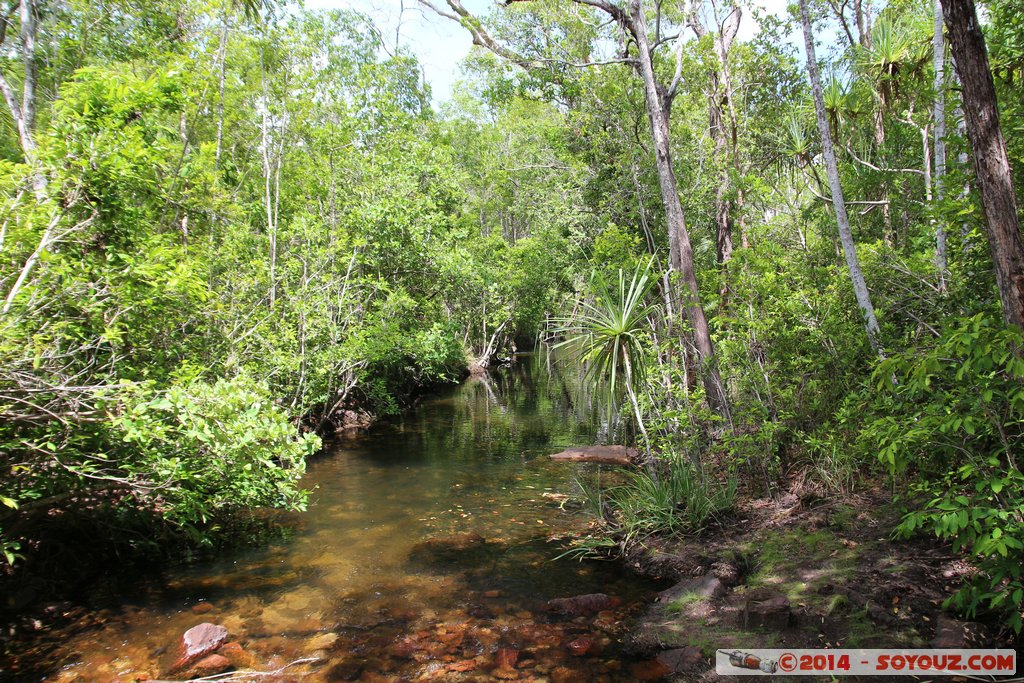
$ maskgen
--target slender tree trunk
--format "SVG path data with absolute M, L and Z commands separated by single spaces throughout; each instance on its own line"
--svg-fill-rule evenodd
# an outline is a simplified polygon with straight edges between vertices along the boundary
M 37 65 L 35 57 L 35 47 L 38 27 L 37 22 L 37 9 L 35 0 L 21 0 L 21 18 L 22 26 L 21 31 L 22 53 L 24 65 L 23 95 L 22 108 L 25 128 L 31 133 L 35 131 L 36 105 Z
M 838 172 L 838 168 L 826 112 L 818 67 L 816 60 L 812 26 L 806 0 L 799 0 L 799 6 L 807 56 L 807 64 L 815 106 L 818 129 L 822 139 L 822 148 L 840 239 L 858 304 L 862 312 L 869 343 L 880 358 L 885 358 L 879 342 L 879 328 L 857 255 Z
M 230 15 L 230 3 L 225 4 L 219 51 L 219 93 L 217 113 L 218 117 L 216 135 L 215 170 L 219 170 L 222 152 L 225 99 L 226 61 L 226 53 L 229 35 Z
M 934 12 L 933 54 L 935 99 L 933 105 L 933 117 L 934 199 L 937 204 L 941 204 L 944 194 L 943 186 L 946 162 L 945 136 L 946 132 L 945 109 L 945 49 L 943 29 L 943 15 L 940 0 L 933 0 Z M 939 290 L 945 292 L 947 287 L 948 273 L 946 235 L 945 226 L 941 217 L 937 215 L 935 220 L 936 246 L 935 262 L 939 275 Z
M 954 63 L 962 86 L 965 120 L 980 196 L 1005 322 L 1011 326 L 1024 327 L 1024 252 L 1010 167 L 1000 123 L 994 84 L 989 67 L 984 37 L 980 28 L 973 0 L 941 0 L 942 7 L 949 36 Z
M 721 165 L 721 173 L 715 195 L 716 253 L 718 263 L 723 266 L 729 262 L 733 250 L 732 229 L 728 196 L 731 177 L 725 161 L 726 151 L 726 137 L 721 105 L 720 81 L 718 72 L 715 70 L 710 72 L 708 97 L 709 107 L 709 131 L 713 142 L 714 150 L 713 155 L 716 163 Z
M 35 137 L 37 74 L 36 45 L 38 29 L 38 10 L 36 0 L 22 0 L 18 7 L 20 14 L 20 50 L 23 69 L 22 80 L 22 92 L 20 98 L 6 77 L 0 72 L 0 90 L 16 128 L 24 159 L 27 164 L 34 166 L 37 147 Z M 46 176 L 38 169 L 33 169 L 30 178 L 36 199 L 41 203 L 48 198 Z M 8 26 L 6 17 L 0 23 L 0 46 L 5 40 Z
M 693 251 L 686 226 L 685 217 L 678 194 L 678 185 L 672 164 L 667 104 L 657 83 L 652 61 L 645 17 L 640 0 L 632 0 L 630 7 L 630 20 L 633 34 L 637 42 L 640 72 L 644 86 L 646 106 L 654 144 L 655 160 L 669 234 L 670 256 L 673 269 L 679 273 L 686 290 L 685 310 L 693 330 L 695 347 L 704 367 L 704 384 L 708 402 L 715 411 L 724 416 L 728 416 L 728 403 L 718 370 L 709 327 L 702 305 L 694 268 Z

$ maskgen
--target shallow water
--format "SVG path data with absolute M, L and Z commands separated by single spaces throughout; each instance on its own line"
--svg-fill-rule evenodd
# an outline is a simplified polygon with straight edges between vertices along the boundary
M 167 572 L 161 579 L 145 582 L 135 595 L 94 598 L 103 623 L 67 636 L 50 658 L 59 667 L 42 680 L 105 682 L 166 678 L 183 631 L 204 621 L 225 625 L 239 664 L 260 672 L 279 669 L 301 681 L 475 680 L 596 681 L 632 680 L 618 647 L 622 621 L 648 597 L 653 586 L 625 574 L 616 563 L 553 560 L 564 549 L 557 537 L 586 523 L 586 516 L 561 506 L 562 496 L 578 492 L 578 479 L 615 476 L 597 466 L 551 463 L 546 456 L 569 445 L 592 443 L 598 426 L 579 392 L 575 370 L 552 366 L 544 356 L 527 356 L 486 380 L 473 380 L 424 404 L 400 422 L 339 444 L 310 464 L 305 486 L 313 490 L 311 504 L 291 539 L 260 550 L 234 553 L 217 562 Z M 547 600 L 601 591 L 622 600 L 621 605 L 592 616 L 571 618 L 551 612 Z

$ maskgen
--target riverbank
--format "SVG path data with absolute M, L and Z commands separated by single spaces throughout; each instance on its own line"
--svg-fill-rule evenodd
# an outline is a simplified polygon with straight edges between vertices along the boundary
M 707 681 L 720 679 L 714 670 L 716 649 L 781 648 L 1020 648 L 1021 640 L 995 618 L 964 620 L 941 606 L 973 569 L 946 545 L 929 538 L 895 540 L 891 534 L 900 513 L 883 492 L 873 491 L 839 500 L 801 501 L 796 495 L 741 501 L 733 516 L 698 538 L 656 537 L 629 545 L 622 560 L 640 574 L 675 581 L 634 622 L 627 637 L 627 650 L 649 660 L 652 680 Z

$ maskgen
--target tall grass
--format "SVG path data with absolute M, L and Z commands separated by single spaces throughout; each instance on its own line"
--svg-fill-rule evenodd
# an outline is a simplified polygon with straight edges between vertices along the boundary
M 676 457 L 672 462 L 668 472 L 654 479 L 645 472 L 627 472 L 625 482 L 605 489 L 580 483 L 585 507 L 605 522 L 609 532 L 621 536 L 627 543 L 641 540 L 655 533 L 699 533 L 734 507 L 736 496 L 736 479 L 730 478 L 725 483 L 705 479 L 691 463 Z

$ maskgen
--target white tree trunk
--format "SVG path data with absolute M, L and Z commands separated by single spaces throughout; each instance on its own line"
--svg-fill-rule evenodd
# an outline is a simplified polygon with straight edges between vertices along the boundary
M 833 146 L 815 53 L 813 31 L 806 0 L 799 0 L 799 6 L 807 56 L 807 64 L 815 107 L 818 128 L 822 139 L 822 150 L 831 192 L 840 240 L 858 304 L 862 312 L 869 343 L 881 359 L 885 357 L 879 341 L 879 327 L 859 262 L 847 212 L 839 175 L 837 162 Z

